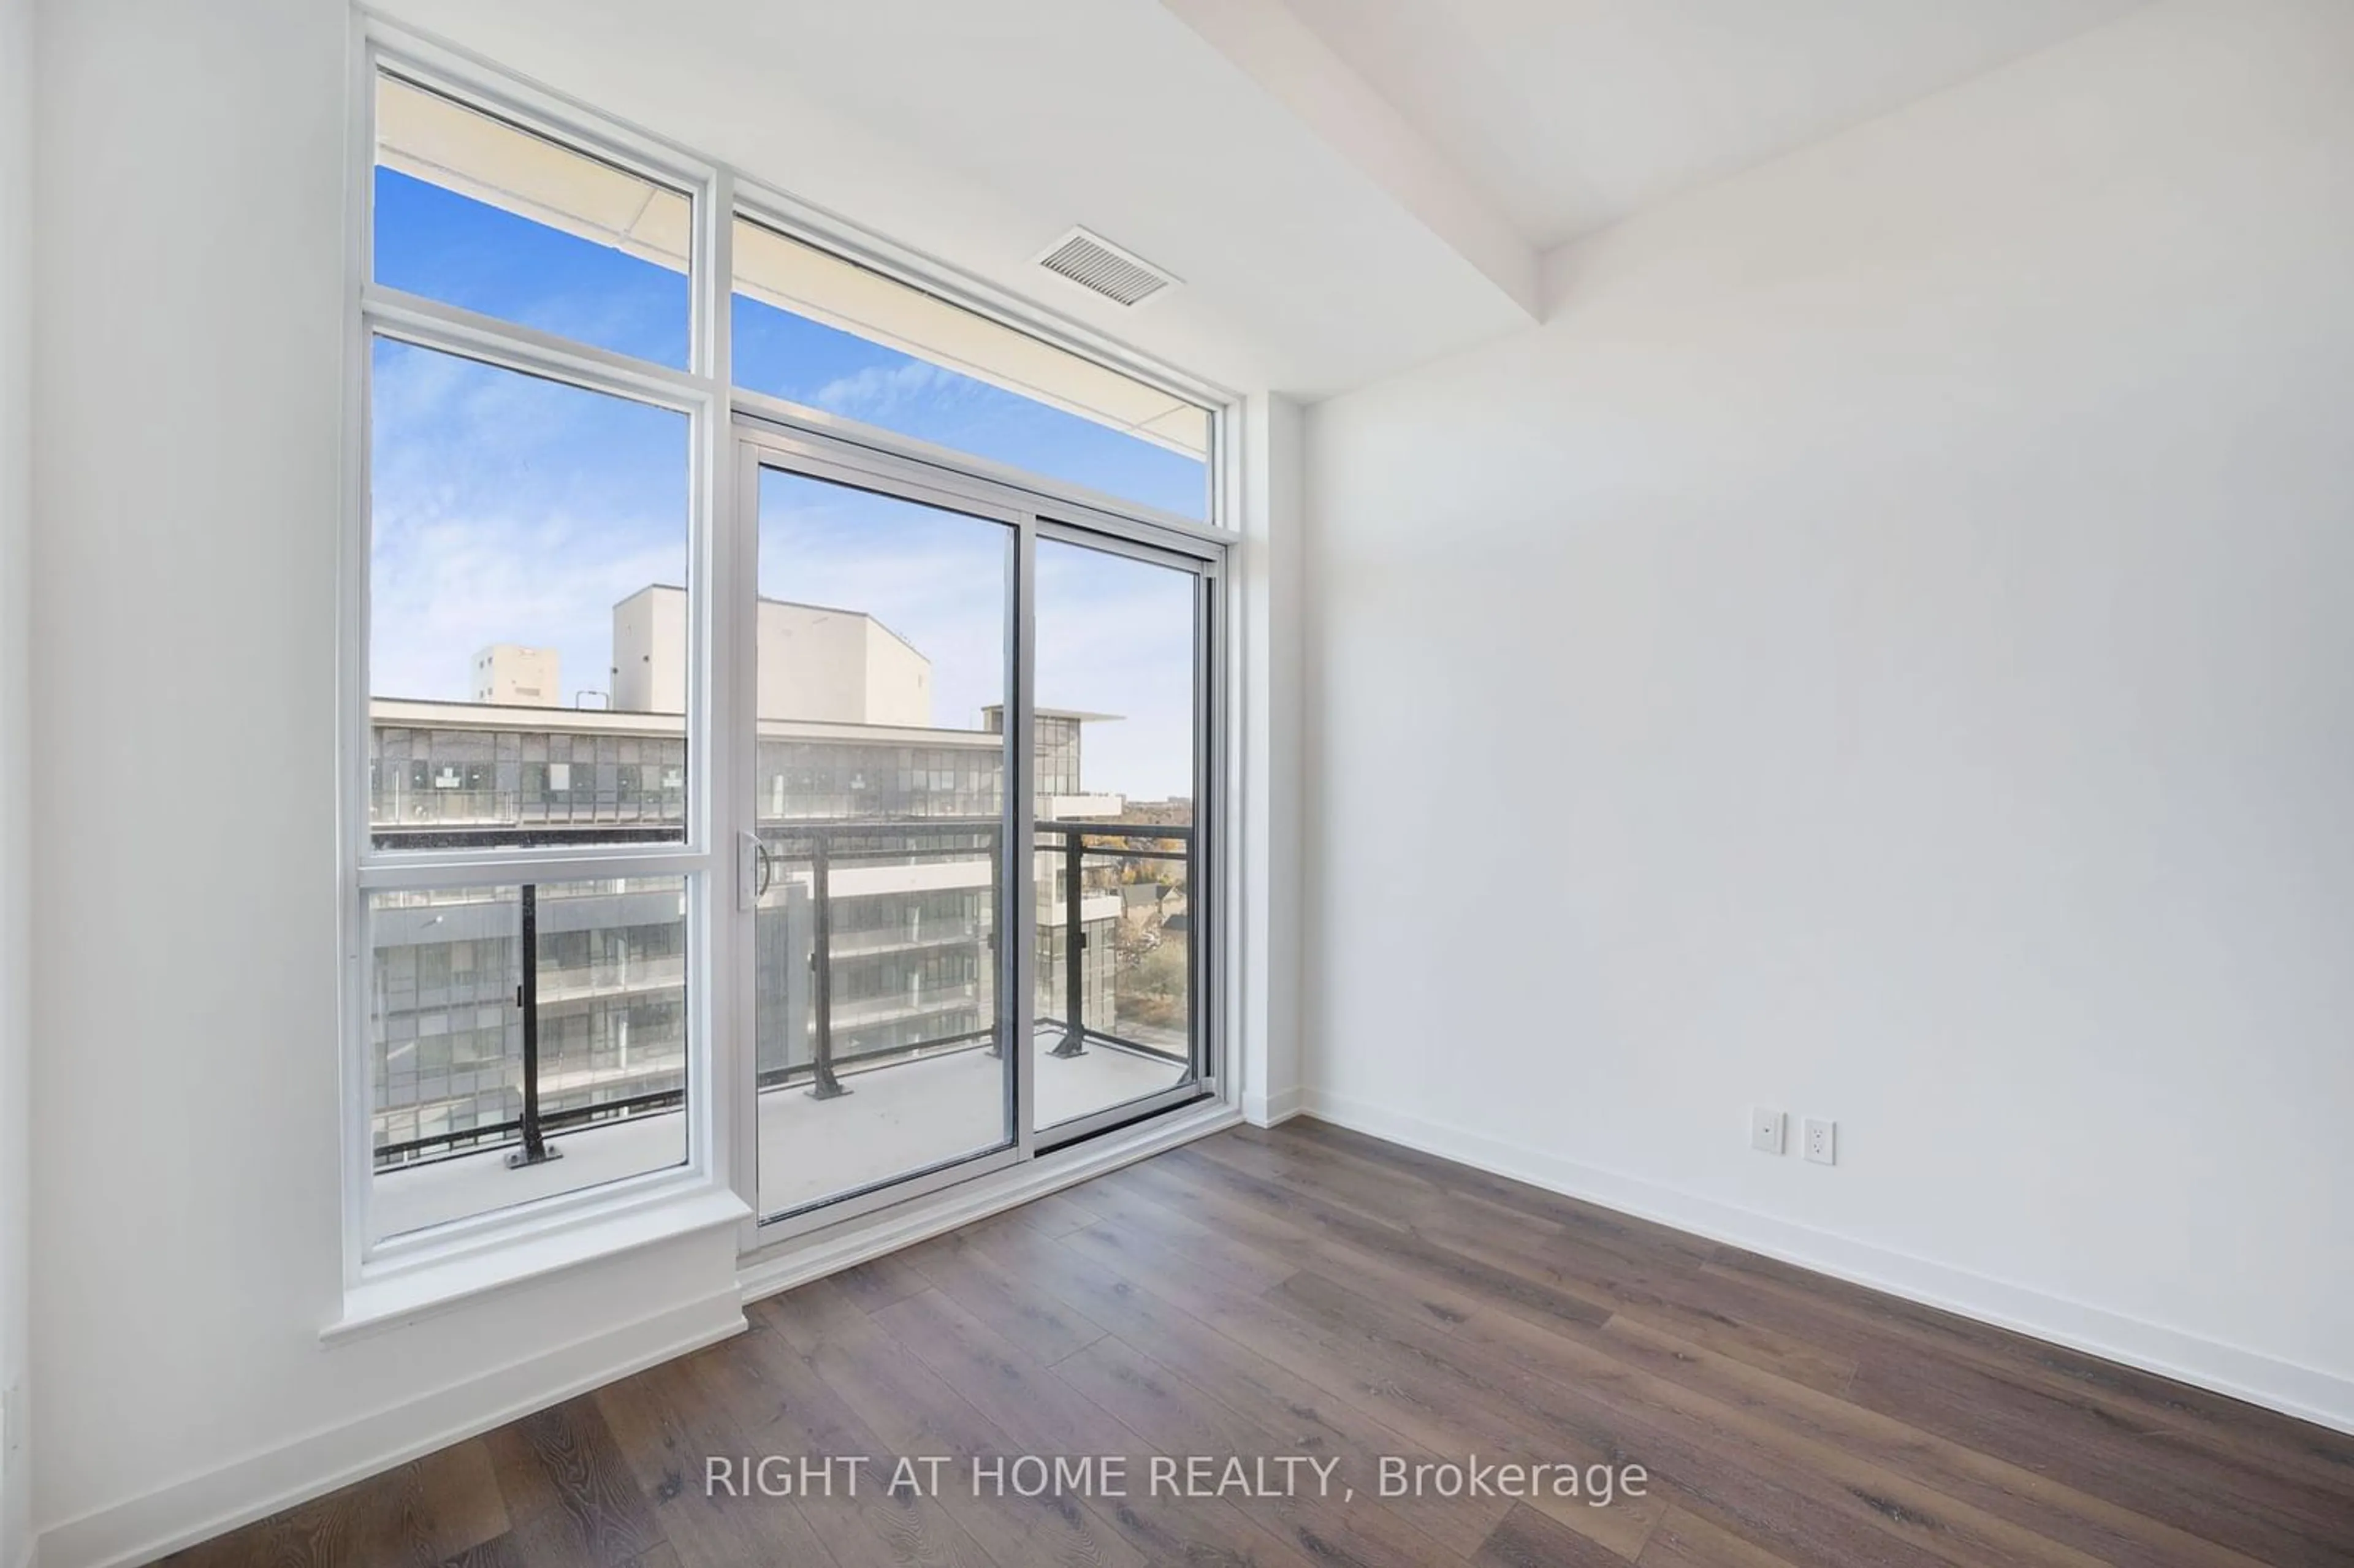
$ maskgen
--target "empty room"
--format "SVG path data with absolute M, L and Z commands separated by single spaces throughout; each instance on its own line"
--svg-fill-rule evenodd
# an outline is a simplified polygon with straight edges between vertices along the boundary
M 0 0 L 0 1568 L 2354 1568 L 2354 3 L 2328 0 Z

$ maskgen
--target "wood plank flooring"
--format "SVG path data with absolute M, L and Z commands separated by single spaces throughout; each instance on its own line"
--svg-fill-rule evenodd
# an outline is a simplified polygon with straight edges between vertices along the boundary
M 180 1554 L 175 1563 L 292 1568 L 699 1568 L 1210 1563 L 1718 1568 L 2149 1565 L 2290 1568 L 2354 1563 L 2354 1438 L 1301 1118 L 1273 1131 L 1233 1130 L 751 1308 L 751 1331 Z M 1482 1459 L 1643 1468 L 1641 1497 L 1377 1496 L 1383 1457 L 1431 1464 Z M 1329 1496 L 1302 1462 L 1288 1495 L 1153 1496 L 1150 1457 L 1297 1456 L 1331 1468 Z M 712 1495 L 707 1458 L 866 1455 L 855 1499 L 839 1466 L 832 1495 Z M 1124 1497 L 1100 1484 L 1034 1499 L 972 1486 L 972 1457 L 1126 1456 Z M 950 1456 L 930 1485 L 886 1487 L 898 1457 Z

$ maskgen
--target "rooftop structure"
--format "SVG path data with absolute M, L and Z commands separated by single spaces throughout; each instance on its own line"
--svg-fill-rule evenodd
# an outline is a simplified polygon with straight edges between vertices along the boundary
M 477 652 L 472 669 L 472 695 L 475 703 L 505 705 L 553 706 L 562 702 L 560 663 L 557 650 L 542 648 L 528 648 L 511 643 L 496 643 Z
M 761 598 L 757 610 L 758 702 L 760 718 L 926 727 L 933 724 L 931 662 L 909 642 L 868 612 Z M 672 585 L 649 585 L 613 609 L 613 707 L 641 713 L 680 714 L 685 707 L 688 635 L 685 590 Z

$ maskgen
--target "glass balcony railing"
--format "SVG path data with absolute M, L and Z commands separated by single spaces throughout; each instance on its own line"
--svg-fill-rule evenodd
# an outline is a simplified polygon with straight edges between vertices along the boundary
M 676 1113 L 684 1104 L 688 965 L 682 880 L 673 877 L 560 885 L 387 891 L 372 895 L 376 1034 L 375 1164 L 379 1176 L 460 1156 L 504 1150 L 517 1168 L 545 1158 L 557 1136 Z M 1002 1051 L 996 921 L 1006 863 L 997 819 L 771 821 L 761 825 L 756 878 L 757 1075 L 763 1092 L 799 1086 L 821 1101 L 846 1092 L 845 1076 L 963 1051 Z M 1184 825 L 1045 821 L 1034 824 L 1036 924 L 1034 1050 L 1064 1062 L 1097 1050 L 1165 1065 L 1175 1082 L 1192 1070 L 1194 1016 L 1187 881 L 1193 830 Z
M 1192 1058 L 1192 974 L 1188 905 L 1191 828 L 1173 825 L 1044 821 L 1036 825 L 1041 895 L 1035 1012 L 1039 1030 L 1059 1033 L 1050 1054 L 1064 1059 L 1082 1054 L 1091 1041 L 1187 1063 Z
M 369 1012 L 374 1043 L 374 1161 L 379 1173 L 470 1151 L 507 1148 L 521 1165 L 544 1160 L 552 1132 L 677 1107 L 683 1103 L 686 1054 L 685 879 L 668 876 L 376 892 L 371 895 Z

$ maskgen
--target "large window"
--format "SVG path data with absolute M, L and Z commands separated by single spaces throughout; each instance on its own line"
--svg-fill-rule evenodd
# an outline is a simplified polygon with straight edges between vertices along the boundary
M 712 417 L 709 394 L 695 385 L 688 264 L 695 199 L 684 190 L 390 73 L 376 79 L 367 302 L 365 703 L 355 744 L 366 764 L 356 854 L 353 1023 L 365 1055 L 364 1252 L 485 1215 L 677 1171 L 692 1163 L 711 861 L 695 803 L 707 746 L 694 700 L 708 678 L 697 634 L 710 588 L 697 567 L 697 416 Z
M 766 1241 L 987 1171 L 1212 1092 L 1206 813 L 1219 537 L 1214 399 L 1068 347 L 1080 339 L 973 303 L 877 243 L 791 221 L 722 168 L 405 45 L 369 21 L 355 535 L 347 552 L 345 1006 L 353 1276 L 392 1273 L 642 1202 L 726 1219 L 732 1188 Z

